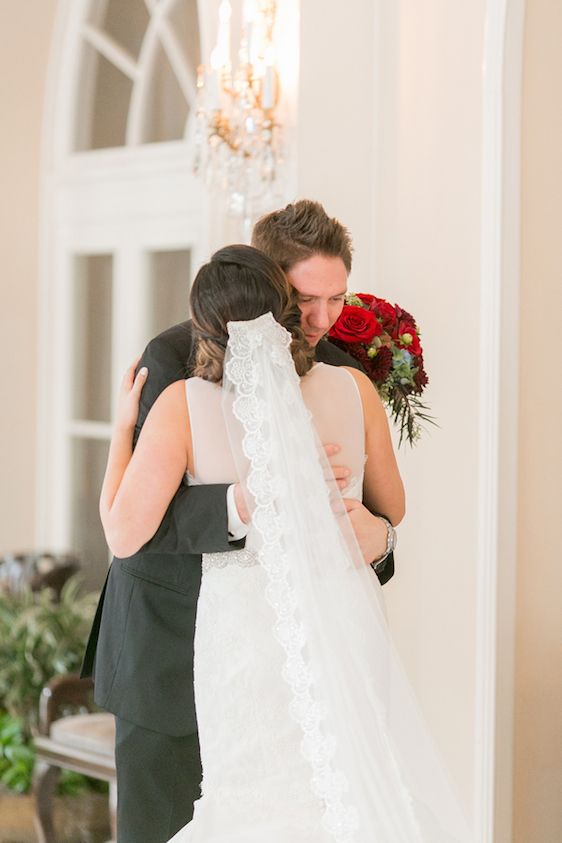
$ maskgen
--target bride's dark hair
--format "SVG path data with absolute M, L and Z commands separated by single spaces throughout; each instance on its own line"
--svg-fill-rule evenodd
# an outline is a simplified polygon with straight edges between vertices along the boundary
M 281 268 L 263 252 L 248 245 L 231 245 L 221 249 L 214 254 L 209 262 L 200 268 L 193 283 L 190 296 L 191 313 L 197 347 L 193 375 L 215 382 L 222 381 L 225 348 L 228 340 L 227 322 L 232 321 L 244 321 L 254 319 L 268 312 L 292 334 L 291 351 L 297 372 L 302 377 L 313 365 L 314 353 L 306 341 L 300 325 L 301 314 L 297 304 L 296 293 Z

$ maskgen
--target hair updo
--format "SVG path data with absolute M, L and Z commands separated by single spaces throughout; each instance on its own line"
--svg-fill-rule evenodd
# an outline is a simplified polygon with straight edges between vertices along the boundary
M 314 352 L 308 344 L 300 325 L 301 315 L 294 290 L 281 268 L 271 259 L 259 250 L 247 245 L 231 245 L 221 249 L 214 254 L 209 262 L 199 269 L 191 290 L 190 299 L 192 319 L 197 344 L 193 375 L 214 382 L 222 382 L 225 351 L 228 339 L 227 323 L 231 321 L 245 321 L 254 319 L 268 312 L 293 336 L 290 350 L 299 376 L 306 374 L 313 364 Z

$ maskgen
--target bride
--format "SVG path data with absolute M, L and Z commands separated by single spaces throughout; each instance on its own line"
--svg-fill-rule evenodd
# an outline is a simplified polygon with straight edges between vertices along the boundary
M 192 484 L 241 482 L 252 521 L 244 550 L 204 555 L 195 638 L 194 684 L 203 771 L 202 798 L 196 802 L 193 820 L 173 837 L 173 843 L 397 843 L 470 841 L 458 804 L 435 751 L 389 637 L 379 584 L 361 556 L 320 442 L 340 443 L 340 459 L 354 474 L 345 496 L 362 499 L 397 522 L 403 514 L 403 491 L 382 406 L 367 377 L 355 370 L 315 364 L 299 327 L 300 314 L 285 274 L 264 254 L 247 246 L 232 246 L 218 251 L 197 275 L 191 293 L 192 316 L 198 342 L 195 377 L 170 385 L 153 405 L 133 454 L 132 433 L 143 379 L 129 371 L 124 380 L 100 503 L 105 534 L 112 550 L 133 539 L 140 545 L 153 536 L 182 478 Z

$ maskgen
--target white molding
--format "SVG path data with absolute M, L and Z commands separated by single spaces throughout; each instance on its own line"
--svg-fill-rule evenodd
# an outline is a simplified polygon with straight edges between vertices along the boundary
M 92 45 L 95 49 L 125 75 L 130 79 L 134 81 L 138 76 L 139 70 L 138 66 L 133 56 L 109 35 L 90 24 L 84 24 L 82 28 L 82 33 L 86 41 Z
M 108 0 L 59 0 L 49 61 L 42 138 L 41 235 L 39 277 L 39 386 L 36 543 L 62 550 L 70 539 L 69 508 L 71 444 L 77 440 L 107 440 L 110 428 L 104 423 L 71 419 L 73 289 L 77 255 L 111 254 L 113 258 L 113 344 L 112 375 L 114 384 L 146 338 L 146 305 L 141 301 L 147 252 L 190 249 L 194 270 L 206 254 L 208 242 L 208 203 L 204 185 L 192 175 L 191 136 L 182 141 L 78 152 L 74 152 L 77 124 L 87 125 L 93 91 L 84 78 L 82 61 L 85 50 L 90 51 L 83 29 L 90 26 L 89 34 L 103 33 L 102 24 Z M 159 4 L 155 15 L 158 19 L 165 8 Z M 129 318 L 119 321 L 117 310 Z M 103 45 L 105 49 L 110 42 L 102 35 Z M 157 25 L 150 19 L 156 37 Z M 167 0 L 167 10 L 174 0 Z
M 63 146 L 68 140 L 59 89 L 63 80 L 70 84 L 67 74 L 68 67 L 67 30 L 72 15 L 80 15 L 79 3 L 72 4 L 71 0 L 60 0 L 56 12 L 48 66 L 42 130 L 41 157 L 39 277 L 38 294 L 38 401 L 37 424 L 36 541 L 39 546 L 54 546 L 54 537 L 58 532 L 57 526 L 59 513 L 55 512 L 49 504 L 54 498 L 52 483 L 56 475 L 56 459 L 57 421 L 54 411 L 53 384 L 59 338 L 54 335 L 53 326 L 57 320 L 57 302 L 52 280 L 58 277 L 58 264 L 52 208 L 55 162 L 63 153 Z
M 498 670 L 503 658 L 511 658 L 514 641 L 513 613 L 507 604 L 514 598 L 513 582 L 499 592 L 500 553 L 506 551 L 515 556 L 516 513 L 514 495 L 517 455 L 515 435 L 507 447 L 502 441 L 502 419 L 509 404 L 511 418 L 516 418 L 517 384 L 516 322 L 518 309 L 518 262 L 519 246 L 518 207 L 521 74 L 524 0 L 487 0 L 485 27 L 482 90 L 482 166 L 480 300 L 480 374 L 478 528 L 476 651 L 474 839 L 481 843 L 511 840 L 511 742 L 502 741 L 497 726 L 499 717 L 510 719 L 512 703 L 498 687 Z M 510 319 L 510 359 L 502 358 L 502 339 Z M 502 804 L 497 803 L 497 775 L 499 767 L 510 782 L 503 785 Z M 498 617 L 501 610 L 508 619 L 500 640 L 498 636 Z M 514 682 L 504 675 L 507 688 Z
M 67 423 L 66 429 L 68 434 L 74 437 L 86 439 L 93 439 L 107 441 L 111 440 L 112 426 L 109 422 L 101 422 L 78 420 L 74 420 Z
M 167 15 L 170 11 L 160 6 L 160 13 L 157 18 L 161 44 L 167 55 L 187 103 L 191 111 L 195 103 L 197 94 L 195 69 L 188 63 L 178 41 L 176 33 L 170 24 Z

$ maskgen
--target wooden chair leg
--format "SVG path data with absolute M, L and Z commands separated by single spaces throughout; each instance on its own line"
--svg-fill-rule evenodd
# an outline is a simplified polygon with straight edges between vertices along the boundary
M 109 787 L 109 807 L 110 825 L 112 837 L 112 841 L 117 841 L 117 782 L 111 781 Z
M 53 818 L 54 798 L 57 784 L 60 773 L 60 769 L 42 761 L 37 761 L 34 774 L 33 790 L 35 814 L 34 819 L 38 843 L 57 843 L 54 826 Z

